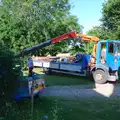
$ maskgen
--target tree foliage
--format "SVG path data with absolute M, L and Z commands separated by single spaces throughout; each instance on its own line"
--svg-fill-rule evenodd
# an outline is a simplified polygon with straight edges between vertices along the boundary
M 108 0 L 108 1 L 104 3 L 102 11 L 102 20 L 101 18 L 104 27 L 107 29 L 114 31 L 116 31 L 118 27 L 118 25 L 120 21 L 120 0 Z
M 102 28 L 98 26 L 96 26 L 94 27 L 87 32 L 87 35 L 96 36 L 97 37 L 101 37 L 102 32 Z
M 69 10 L 70 10 L 70 6 L 68 0 L 27 0 L 27 3 L 26 0 L 2 0 L 2 4 L 0 6 L 0 12 L 1 10 L 0 17 L 0 21 L 1 19 L 0 26 L 0 41 L 4 42 L 3 43 L 3 44 L 7 44 L 10 48 L 16 52 L 17 52 L 24 48 L 30 47 L 34 45 L 62 34 L 68 32 L 72 31 L 74 30 L 79 32 L 81 30 L 79 25 L 75 16 L 71 16 Z M 64 42 L 48 47 L 38 51 L 37 54 L 42 55 L 49 54 L 56 54 L 59 50 L 60 52 L 65 50 L 69 43 L 68 41 L 64 41 Z
M 12 98 L 14 94 L 17 90 L 16 88 L 17 86 L 17 80 L 18 80 L 20 75 L 20 71 L 21 69 L 16 67 L 16 65 L 20 63 L 20 62 L 19 58 L 15 58 L 14 56 L 15 56 L 13 52 L 6 46 L 0 43 L 0 109 L 1 107 L 0 112 L 2 114 L 6 114 L 5 112 L 7 109 L 7 107 L 5 107 L 8 101 L 12 101 L 10 100 L 14 98 Z
M 120 39 L 120 32 L 119 34 L 120 27 L 120 0 L 108 0 L 108 1 L 104 3 L 102 11 L 102 17 L 101 22 L 102 20 L 102 25 L 104 28 L 108 33 L 109 37 L 107 38 L 112 39 Z

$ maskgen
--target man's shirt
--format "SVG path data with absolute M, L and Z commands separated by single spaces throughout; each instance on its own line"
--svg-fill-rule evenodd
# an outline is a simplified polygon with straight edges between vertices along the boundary
M 33 67 L 33 60 L 31 59 L 29 60 L 28 61 L 27 65 L 30 69 L 30 67 Z

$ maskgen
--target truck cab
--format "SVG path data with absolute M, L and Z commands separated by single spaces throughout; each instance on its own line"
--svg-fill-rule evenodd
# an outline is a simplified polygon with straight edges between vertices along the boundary
M 97 83 L 105 83 L 107 81 L 116 81 L 118 78 L 118 73 L 120 66 L 120 41 L 118 40 L 103 40 L 99 41 L 97 45 L 96 56 L 96 63 L 95 67 L 93 71 L 93 75 L 94 79 Z

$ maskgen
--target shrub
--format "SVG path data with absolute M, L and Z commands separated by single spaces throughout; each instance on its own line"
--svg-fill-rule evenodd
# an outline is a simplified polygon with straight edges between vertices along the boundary
M 6 103 L 11 100 L 13 94 L 16 89 L 17 85 L 17 81 L 20 75 L 20 73 L 21 69 L 15 65 L 20 65 L 20 59 L 15 57 L 14 51 L 13 53 L 7 46 L 0 44 L 0 108 L 4 108 L 2 107 L 5 106 Z

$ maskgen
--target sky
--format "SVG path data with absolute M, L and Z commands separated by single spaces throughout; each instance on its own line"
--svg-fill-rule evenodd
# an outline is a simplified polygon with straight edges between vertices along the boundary
M 76 15 L 78 18 L 79 19 L 79 23 L 84 27 L 83 32 L 84 33 L 85 33 L 93 27 L 93 26 L 100 25 L 100 23 L 99 19 L 101 18 L 101 14 L 102 6 L 105 0 L 70 0 L 70 4 L 72 5 L 71 12 L 72 15 Z

